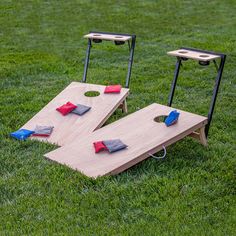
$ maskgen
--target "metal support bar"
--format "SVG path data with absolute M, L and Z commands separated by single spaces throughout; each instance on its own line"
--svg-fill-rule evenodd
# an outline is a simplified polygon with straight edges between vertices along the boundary
M 213 60 L 217 73 L 219 69 L 219 68 L 217 64 L 216 60 Z
M 86 83 L 87 72 L 89 63 L 90 51 L 92 45 L 91 40 L 92 39 L 88 39 L 88 44 L 86 52 L 86 55 L 84 67 L 84 72 L 82 82 Z
M 128 47 L 130 53 L 131 48 L 130 44 L 130 40 L 128 40 Z
M 223 71 L 226 58 L 226 55 L 225 55 L 221 57 L 220 67 L 219 65 L 218 73 L 216 77 L 215 85 L 214 87 L 213 94 L 211 102 L 210 107 L 208 114 L 208 124 L 206 125 L 205 132 L 207 138 L 210 126 L 212 119 L 213 114 L 215 105 L 218 92 L 222 76 Z
M 134 51 L 135 46 L 136 36 L 132 36 L 132 40 L 131 44 L 130 53 L 128 67 L 128 72 L 127 74 L 125 87 L 128 88 L 129 88 L 131 73 L 133 61 Z
M 181 59 L 179 58 L 177 58 L 176 66 L 175 67 L 174 78 L 172 82 L 171 91 L 169 95 L 168 104 L 168 106 L 171 106 L 172 104 L 172 102 L 174 94 L 177 81 L 178 76 L 179 74 L 180 66 L 182 63 L 181 64 Z

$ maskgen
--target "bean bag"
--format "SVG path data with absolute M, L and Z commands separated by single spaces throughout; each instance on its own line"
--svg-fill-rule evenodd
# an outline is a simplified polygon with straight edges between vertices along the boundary
M 171 111 L 165 120 L 165 123 L 167 127 L 168 127 L 176 123 L 178 120 L 180 113 L 175 110 Z
M 122 85 L 108 85 L 110 86 L 106 86 L 105 89 L 104 93 L 120 93 L 122 87 L 120 86 Z
M 31 135 L 33 136 L 37 136 L 46 137 L 50 136 L 52 132 L 54 127 L 52 126 L 39 126 L 37 125 L 35 129 L 33 134 Z
M 67 102 L 67 103 L 61 106 L 56 109 L 58 111 L 64 116 L 66 115 L 76 108 L 78 107 L 70 102 Z
M 17 131 L 11 133 L 10 136 L 16 139 L 21 140 L 25 140 L 31 135 L 35 132 L 30 130 L 25 129 L 21 129 Z
M 103 141 L 103 143 L 106 147 L 110 153 L 111 153 L 127 148 L 127 145 L 123 143 L 120 139 L 115 139 L 113 140 L 109 140 Z
M 91 107 L 80 104 L 77 104 L 77 106 L 73 111 L 72 109 L 72 113 L 76 114 L 81 116 L 87 112 L 91 109 Z
M 95 149 L 95 153 L 97 153 L 101 151 L 105 151 L 105 150 L 110 152 L 111 153 L 121 150 L 127 147 L 127 145 L 122 142 L 122 141 L 118 139 L 113 139 L 115 140 L 98 141 L 93 143 Z
M 107 148 L 102 141 L 98 141 L 93 143 L 95 149 L 95 153 L 99 153 L 100 151 L 107 150 Z

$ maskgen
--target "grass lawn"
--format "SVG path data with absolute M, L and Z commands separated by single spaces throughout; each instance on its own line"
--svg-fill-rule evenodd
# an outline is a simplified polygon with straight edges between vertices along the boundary
M 0 235 L 186 235 L 236 235 L 235 160 L 236 114 L 235 110 L 236 60 L 236 0 L 188 1 L 173 0 L 147 1 L 110 1 L 72 0 L 68 1 L 18 0 L 0 0 L 0 201 Z M 19 142 L 8 137 L 9 133 L 18 129 L 72 81 L 81 81 L 83 73 L 83 66 L 87 41 L 81 37 L 90 30 L 130 33 L 138 35 L 131 81 L 131 92 L 128 102 L 129 114 L 154 102 L 166 105 L 175 64 L 175 58 L 166 55 L 166 52 L 184 46 L 227 53 L 226 63 L 209 137 L 209 146 L 205 148 L 192 138 L 187 138 L 168 148 L 166 160 L 158 161 L 151 158 L 132 168 L 116 176 L 90 179 L 66 167 L 46 160 L 42 155 L 57 147 L 35 141 Z M 201 67 L 196 62 L 187 61 L 181 71 L 173 106 L 182 109 L 204 115 L 207 114 L 215 77 L 215 66 Z M 127 45 L 117 47 L 108 42 L 95 46 L 92 51 L 88 82 L 106 84 L 124 82 L 127 70 L 128 54 Z M 118 111 L 108 122 L 113 122 L 124 115 Z

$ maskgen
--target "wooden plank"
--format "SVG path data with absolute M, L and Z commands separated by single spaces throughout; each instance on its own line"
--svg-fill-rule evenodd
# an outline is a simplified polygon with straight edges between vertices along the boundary
M 219 55 L 215 55 L 211 54 L 198 52 L 190 50 L 184 49 L 178 49 L 178 50 L 167 52 L 168 55 L 179 57 L 187 58 L 200 61 L 209 61 L 214 60 L 220 58 L 220 56 Z
M 33 139 L 37 139 L 41 141 L 46 141 L 60 146 L 64 145 L 73 141 L 75 137 L 79 136 L 80 137 L 94 131 L 102 126 L 105 122 L 126 98 L 128 95 L 129 89 L 123 88 L 122 89 L 120 94 L 104 94 L 105 86 L 101 85 L 91 84 L 85 83 L 73 82 L 67 87 L 51 101 L 39 112 L 30 120 L 22 127 L 27 129 L 34 130 L 36 125 L 47 125 L 54 126 L 54 130 L 49 138 L 45 138 L 33 137 Z M 92 107 L 91 110 L 82 116 L 74 115 L 76 114 L 71 113 L 65 116 L 61 115 L 56 109 L 58 107 L 62 105 L 69 101 L 75 104 L 81 104 L 86 105 Z M 96 97 L 88 97 L 83 94 L 88 91 L 97 91 L 101 94 Z
M 97 39 L 99 39 L 111 41 L 127 41 L 131 39 L 131 36 L 119 35 L 106 34 L 98 33 L 90 33 L 86 35 L 85 34 L 84 38 Z
M 201 127 L 203 128 L 199 128 L 201 129 L 193 132 L 194 133 L 189 134 L 189 136 L 195 139 L 199 140 L 202 145 L 207 146 L 207 139 L 205 133 L 205 127 Z
M 207 124 L 207 118 L 202 116 L 179 110 L 180 112 L 180 116 L 178 121 L 175 125 L 168 127 L 163 123 L 154 121 L 157 116 L 168 115 L 173 108 L 153 103 L 155 104 L 151 105 L 125 117 L 94 132 L 86 137 L 77 137 L 72 144 L 63 147 L 46 154 L 45 156 L 52 160 L 68 166 L 73 169 L 77 170 L 90 177 L 95 177 L 106 175 L 119 173 L 149 157 L 149 154 L 153 154 L 162 149 L 162 145 L 168 146 L 174 143 Z M 106 152 L 95 154 L 94 151 L 93 142 L 101 140 L 108 140 L 110 139 L 121 139 L 124 143 L 128 145 L 128 148 L 112 154 Z
M 205 129 L 206 128 L 202 127 L 201 126 L 199 135 L 200 137 L 200 142 L 203 144 L 201 145 L 207 146 L 207 139 L 205 133 Z

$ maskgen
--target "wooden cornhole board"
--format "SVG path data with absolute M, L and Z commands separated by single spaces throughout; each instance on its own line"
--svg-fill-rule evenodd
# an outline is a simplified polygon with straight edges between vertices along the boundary
M 104 94 L 105 86 L 85 83 L 73 82 L 68 86 L 59 94 L 51 101 L 39 112 L 21 128 L 32 130 L 34 129 L 36 125 L 47 125 L 54 126 L 53 132 L 49 138 L 43 138 L 33 137 L 33 139 L 37 139 L 41 141 L 45 141 L 62 146 L 73 141 L 77 137 L 81 137 L 88 134 L 101 127 L 105 122 L 126 98 L 130 89 L 122 88 L 120 94 Z M 88 112 L 81 116 L 71 113 L 65 116 L 64 116 L 55 109 L 69 101 L 75 104 L 81 104 L 86 105 L 92 107 Z M 101 95 L 94 97 L 88 97 L 83 94 L 88 91 L 98 91 Z
M 179 120 L 175 125 L 168 127 L 163 123 L 156 122 L 154 119 L 159 116 L 168 115 L 174 108 L 161 105 L 155 103 L 151 105 L 125 117 L 115 122 L 97 130 L 91 134 L 85 137 L 78 137 L 70 144 L 46 154 L 46 157 L 52 160 L 68 166 L 73 169 L 78 170 L 87 176 L 95 178 L 99 176 L 114 174 L 117 174 L 149 157 L 149 154 L 153 154 L 161 150 L 163 145 L 166 147 L 174 143 L 197 130 L 203 128 L 207 123 L 207 118 L 202 116 L 179 110 L 180 112 Z M 121 139 L 129 148 L 110 154 L 107 152 L 102 152 L 95 154 L 93 142 L 111 139 Z

